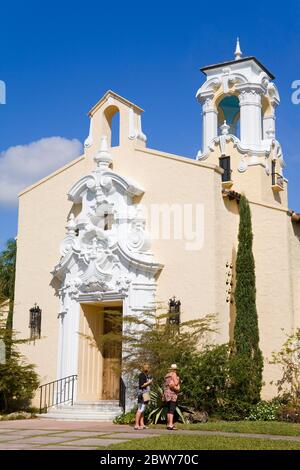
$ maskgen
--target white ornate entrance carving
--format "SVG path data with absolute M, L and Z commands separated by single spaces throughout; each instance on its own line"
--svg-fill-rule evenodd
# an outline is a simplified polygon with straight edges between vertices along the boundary
M 119 299 L 123 301 L 123 310 L 126 314 L 144 312 L 154 308 L 156 285 L 155 276 L 163 266 L 156 263 L 150 249 L 150 241 L 145 229 L 145 220 L 139 216 L 139 208 L 133 197 L 142 195 L 144 191 L 135 183 L 117 174 L 110 169 L 111 157 L 108 150 L 106 137 L 102 137 L 101 146 L 95 158 L 97 165 L 96 169 L 73 185 L 68 194 L 69 199 L 81 209 L 76 217 L 71 213 L 66 228 L 66 236 L 61 245 L 61 259 L 52 274 L 60 283 L 59 295 L 60 299 L 60 331 L 58 365 L 58 378 L 77 373 L 78 363 L 78 338 L 80 303 L 101 302 Z

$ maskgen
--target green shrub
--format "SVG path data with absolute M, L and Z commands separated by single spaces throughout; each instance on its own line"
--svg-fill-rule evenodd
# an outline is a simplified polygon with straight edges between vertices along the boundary
M 280 396 L 284 397 L 288 396 L 290 401 L 294 401 L 299 399 L 300 391 L 300 327 L 295 332 L 287 337 L 280 351 L 278 352 L 273 352 L 271 364 L 280 364 L 282 372 L 282 376 L 276 383 Z
M 251 408 L 254 404 L 249 400 L 241 399 L 241 397 L 249 397 L 248 393 L 249 389 L 249 374 L 252 374 L 252 368 L 256 367 L 251 358 L 243 357 L 230 354 L 230 347 L 226 344 L 220 345 L 211 345 L 207 346 L 201 351 L 190 355 L 189 360 L 180 366 L 181 390 L 182 400 L 186 406 L 196 411 L 205 411 L 211 416 L 215 416 L 225 420 L 233 421 L 243 419 L 249 416 Z
M 257 372 L 257 367 L 261 367 L 254 362 L 254 359 L 244 354 L 232 354 L 229 361 L 229 381 L 228 394 L 230 402 L 238 402 L 248 403 L 249 409 L 260 401 L 258 391 L 258 383 L 256 379 Z
M 130 411 L 117 416 L 114 420 L 114 424 L 133 424 L 135 421 L 135 417 L 137 408 L 136 407 Z
M 24 411 L 18 411 L 11 413 L 2 417 L 2 420 L 9 420 L 7 421 L 14 420 L 19 420 L 30 419 L 34 417 L 32 414 Z
M 184 402 L 188 406 L 197 411 L 207 411 L 209 414 L 221 409 L 228 404 L 228 393 L 229 353 L 228 345 L 213 345 L 205 347 L 202 351 L 194 354 L 189 357 L 189 361 L 183 364 L 180 369 L 180 376 L 182 381 L 181 390 Z
M 236 400 L 227 401 L 229 402 L 215 411 L 214 416 L 226 421 L 235 421 L 244 420 L 248 415 L 250 411 L 251 405 L 247 402 Z
M 26 342 L 28 340 L 20 340 L 15 338 L 15 334 L 13 330 L 7 329 L 3 321 L 0 321 L 0 338 L 4 343 L 6 347 L 6 355 L 5 362 L 0 364 L 0 411 L 7 413 L 24 410 L 28 408 L 36 390 L 39 385 L 39 379 L 37 374 L 35 371 L 35 366 L 31 364 L 27 364 L 24 359 L 19 350 L 19 344 Z
M 272 401 L 262 401 L 255 405 L 251 407 L 250 412 L 246 419 L 249 420 L 254 421 L 258 420 L 263 421 L 273 421 L 277 420 L 278 412 L 281 406 L 279 402 L 274 400 Z
M 27 407 L 24 411 L 25 411 L 32 414 L 32 415 L 36 415 L 40 413 L 40 409 L 36 407 L 32 406 Z
M 284 405 L 283 405 L 278 409 L 277 414 L 277 418 L 282 421 L 285 421 L 293 423 L 300 423 L 300 404 L 298 400 L 298 402 L 292 402 L 288 404 Z
M 0 365 L 0 409 L 6 412 L 10 412 L 24 410 L 28 409 L 31 400 L 39 384 L 39 380 L 33 365 L 23 363 L 16 360 L 15 358 L 11 357 L 6 363 Z

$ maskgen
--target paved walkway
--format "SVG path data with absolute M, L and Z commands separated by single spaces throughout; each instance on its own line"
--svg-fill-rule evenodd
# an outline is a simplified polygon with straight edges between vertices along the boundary
M 171 432 L 164 429 L 150 429 L 142 431 L 134 431 L 133 428 L 127 425 L 116 425 L 109 423 L 69 421 L 61 421 L 41 419 L 33 419 L 31 420 L 0 421 L 0 450 L 90 450 L 95 449 L 101 446 L 109 446 L 116 443 L 122 443 L 134 438 L 139 439 L 151 435 L 151 436 L 169 434 Z M 251 434 L 214 431 L 202 431 L 178 430 L 175 434 L 192 435 L 207 435 L 237 437 L 260 438 L 275 440 L 293 441 L 300 442 L 300 436 L 285 436 L 262 434 Z

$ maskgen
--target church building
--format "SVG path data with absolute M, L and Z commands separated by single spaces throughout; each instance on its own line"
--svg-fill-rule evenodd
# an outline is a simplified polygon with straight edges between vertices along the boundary
M 202 148 L 193 159 L 148 148 L 146 136 L 142 128 L 142 108 L 109 90 L 89 112 L 90 127 L 83 155 L 24 190 L 19 196 L 19 214 L 14 324 L 21 337 L 31 338 L 30 342 L 22 345 L 22 352 L 30 362 L 36 364 L 42 387 L 42 398 L 38 394 L 34 404 L 47 408 L 59 401 L 65 404 L 59 408 L 50 408 L 49 416 L 109 419 L 131 403 L 125 378 L 116 373 L 116 365 L 122 362 L 122 352 L 118 348 L 107 350 L 100 345 L 100 333 L 109 332 L 110 324 L 106 311 L 116 310 L 123 314 L 145 315 L 159 302 L 166 305 L 174 295 L 180 303 L 180 320 L 184 321 L 215 314 L 219 325 L 214 341 L 222 343 L 232 340 L 235 315 L 234 291 L 240 195 L 245 194 L 250 203 L 253 228 L 260 344 L 264 359 L 264 379 L 263 398 L 271 398 L 276 392 L 275 386 L 270 383 L 280 377 L 279 367 L 269 364 L 272 352 L 280 349 L 286 336 L 300 325 L 300 216 L 288 205 L 288 182 L 284 175 L 285 162 L 281 145 L 276 138 L 276 108 L 281 100 L 272 74 L 255 56 L 243 57 L 238 42 L 234 59 L 201 68 L 205 80 L 195 95 L 202 109 Z M 119 115 L 119 136 L 113 136 L 113 121 Z

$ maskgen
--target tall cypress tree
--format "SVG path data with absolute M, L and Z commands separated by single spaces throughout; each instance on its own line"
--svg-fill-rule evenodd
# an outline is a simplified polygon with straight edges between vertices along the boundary
M 253 239 L 251 215 L 249 203 L 246 197 L 242 195 L 239 206 L 240 218 L 238 240 L 238 248 L 236 264 L 236 284 L 235 293 L 236 317 L 234 331 L 234 353 L 232 365 L 232 372 L 234 385 L 235 397 L 244 402 L 251 404 L 259 401 L 262 384 L 263 359 L 259 344 L 259 336 L 258 319 L 256 305 L 256 290 L 255 263 L 252 249 Z

